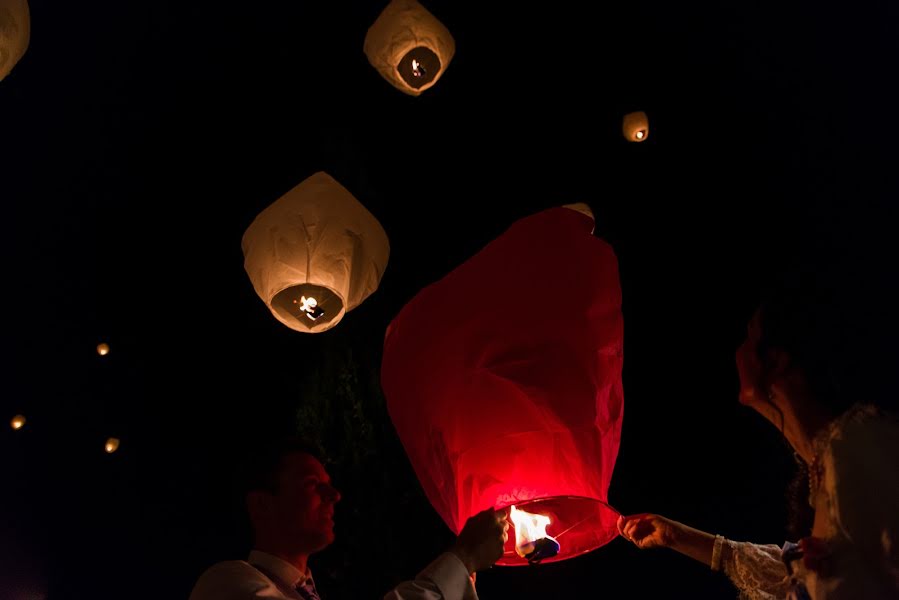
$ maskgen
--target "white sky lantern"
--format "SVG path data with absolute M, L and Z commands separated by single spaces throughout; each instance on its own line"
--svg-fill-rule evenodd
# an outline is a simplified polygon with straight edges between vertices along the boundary
M 364 51 L 372 65 L 394 86 L 405 93 L 416 96 L 434 85 L 449 65 L 455 51 L 455 42 L 448 29 L 419 3 L 414 0 L 392 0 L 369 29 L 364 42 Z
M 100 356 L 104 356 L 108 355 L 110 351 L 110 347 L 108 344 L 104 343 L 100 343 L 96 348 L 97 352 Z
M 0 0 L 0 80 L 5 78 L 24 54 L 28 46 L 30 37 L 30 18 L 28 5 L 26 0 Z
M 260 213 L 243 235 L 242 246 L 245 259 L 244 265 L 256 292 L 278 320 L 294 330 L 307 333 L 319 333 L 334 327 L 347 312 L 355 308 L 377 289 L 389 258 L 389 240 L 380 223 L 352 194 L 327 173 L 319 172 L 306 179 Z
M 115 452 L 119 447 L 121 441 L 117 438 L 111 437 L 107 439 L 104 449 L 106 453 L 110 454 Z
M 18 430 L 22 428 L 25 424 L 26 420 L 24 416 L 20 414 L 14 416 L 11 422 L 11 426 L 14 430 Z
M 628 114 L 624 116 L 622 129 L 624 137 L 631 142 L 643 142 L 648 138 L 649 132 L 649 122 L 646 113 L 642 111 L 636 111 Z

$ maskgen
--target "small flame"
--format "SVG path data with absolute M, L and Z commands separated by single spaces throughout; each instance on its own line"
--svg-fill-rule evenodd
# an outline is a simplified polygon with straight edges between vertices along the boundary
M 424 75 L 425 71 L 421 63 L 416 60 L 417 59 L 412 59 L 412 68 L 413 76 L 420 77 Z
M 642 130 L 640 130 L 636 132 L 636 138 L 639 139 L 643 139 L 645 135 L 645 132 Z
M 516 542 L 515 541 L 516 552 L 522 557 L 526 557 L 535 551 L 535 543 L 539 540 L 547 537 L 546 528 L 551 522 L 550 518 L 544 515 L 530 513 L 517 509 L 513 504 L 510 511 L 510 517 L 515 528 Z
M 317 301 L 314 297 L 309 297 L 301 296 L 301 300 L 300 311 L 305 313 L 310 320 L 316 320 L 324 314 L 324 310 L 318 306 Z

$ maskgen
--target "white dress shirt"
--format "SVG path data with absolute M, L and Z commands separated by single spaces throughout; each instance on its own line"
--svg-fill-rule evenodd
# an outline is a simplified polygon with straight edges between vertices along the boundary
M 190 600 L 216 600 L 297 599 L 302 598 L 294 589 L 311 579 L 311 572 L 303 573 L 289 563 L 277 557 L 254 549 L 250 554 L 247 561 L 224 561 L 211 566 L 198 580 L 190 596 Z M 447 552 L 443 554 L 418 574 L 414 580 L 404 582 L 385 596 L 385 600 L 478 600 L 474 585 L 465 566 L 455 554 Z M 274 576 L 279 581 L 274 581 L 266 573 Z
M 190 596 L 190 600 L 251 600 L 261 598 L 270 598 L 295 600 L 302 597 L 293 591 L 297 586 L 306 583 L 311 577 L 309 570 L 303 573 L 294 566 L 280 558 L 264 552 L 253 550 L 246 561 L 226 561 L 218 563 L 209 568 L 198 580 Z M 274 576 L 278 581 L 274 581 L 266 573 Z M 288 589 L 281 589 L 288 585 Z
M 414 580 L 403 582 L 393 590 L 384 596 L 384 600 L 478 600 L 474 584 L 463 562 L 454 553 L 446 552 L 440 556 L 417 575 Z

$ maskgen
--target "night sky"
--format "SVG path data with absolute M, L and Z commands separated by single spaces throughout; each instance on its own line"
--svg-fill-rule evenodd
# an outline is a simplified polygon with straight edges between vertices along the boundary
M 0 198 L 4 265 L 0 453 L 0 598 L 186 598 L 200 572 L 217 560 L 242 557 L 247 549 L 228 491 L 235 462 L 253 445 L 270 436 L 297 431 L 324 445 L 342 500 L 336 512 L 338 542 L 311 563 L 325 599 L 376 597 L 414 574 L 450 543 L 453 537 L 425 499 L 388 419 L 377 378 L 385 326 L 417 291 L 446 274 L 522 217 L 555 205 L 587 201 L 597 218 L 596 234 L 612 244 L 620 261 L 625 323 L 625 430 L 608 500 L 623 513 L 653 511 L 728 537 L 780 544 L 787 537 L 784 489 L 792 473 L 792 454 L 776 430 L 738 402 L 734 354 L 764 285 L 791 264 L 813 267 L 827 256 L 847 256 L 878 279 L 896 280 L 892 265 L 896 193 L 898 10 L 894 3 L 827 6 L 813 2 L 666 2 L 590 3 L 424 2 L 455 36 L 457 53 L 441 81 L 418 98 L 404 95 L 381 78 L 362 54 L 363 38 L 386 2 L 33 0 L 30 50 L 0 86 Z M 330 173 L 379 219 L 391 240 L 390 260 L 379 290 L 331 331 L 318 335 L 297 334 L 276 321 L 255 293 L 243 267 L 240 237 L 258 212 L 319 169 Z M 481 598 L 612 597 L 644 598 L 735 597 L 726 579 L 673 552 L 640 552 L 620 539 L 584 557 L 531 569 L 492 569 L 478 577 Z M 622 115 L 637 109 L 649 113 L 651 133 L 646 143 L 627 144 L 620 133 Z M 122 439 L 118 453 L 102 452 L 108 436 Z M 20 432 L 6 425 L 19 412 L 29 420 Z M 106 358 L 94 351 L 100 341 L 112 346 Z

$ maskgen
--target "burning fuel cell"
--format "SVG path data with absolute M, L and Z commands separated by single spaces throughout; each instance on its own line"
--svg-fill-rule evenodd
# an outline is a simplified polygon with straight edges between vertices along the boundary
M 510 518 L 515 529 L 515 549 L 519 556 L 525 559 L 531 564 L 537 564 L 542 560 L 556 556 L 561 549 L 560 543 L 546 532 L 546 528 L 551 524 L 551 519 L 545 515 L 529 513 L 518 509 L 512 504 L 510 512 Z

